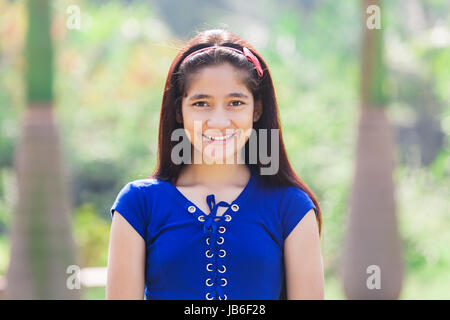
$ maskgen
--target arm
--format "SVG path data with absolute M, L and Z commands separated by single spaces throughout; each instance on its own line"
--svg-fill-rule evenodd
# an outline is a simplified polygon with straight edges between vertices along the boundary
M 123 217 L 120 213 L 116 211 L 113 217 L 110 234 L 107 275 L 106 294 L 106 299 L 137 299 L 141 300 L 144 298 L 145 276 L 145 241 Z
M 287 300 L 313 299 L 324 299 L 324 282 L 323 267 L 317 221 L 316 220 L 314 209 L 311 209 L 303 218 L 289 235 L 284 242 L 286 276 Z

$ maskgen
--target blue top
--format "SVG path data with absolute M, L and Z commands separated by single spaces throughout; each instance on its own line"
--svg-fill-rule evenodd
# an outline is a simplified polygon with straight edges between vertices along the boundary
M 307 193 L 296 187 L 270 187 L 261 184 L 259 176 L 251 170 L 250 180 L 237 198 L 231 203 L 221 201 L 216 204 L 214 194 L 208 195 L 206 199 L 210 212 L 204 213 L 193 203 L 186 198 L 172 183 L 156 179 L 142 179 L 129 182 L 122 188 L 110 210 L 112 218 L 115 209 L 121 214 L 145 241 L 146 251 L 145 282 L 145 299 L 184 300 L 221 299 L 244 300 L 276 300 L 280 298 L 285 287 L 285 280 L 283 254 L 284 241 L 302 218 L 311 208 L 317 209 Z M 216 216 L 218 206 L 228 207 L 223 215 Z

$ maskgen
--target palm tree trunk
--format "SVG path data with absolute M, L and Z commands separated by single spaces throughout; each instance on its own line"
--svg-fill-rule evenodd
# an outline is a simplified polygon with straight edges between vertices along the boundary
M 68 266 L 76 264 L 75 249 L 71 231 L 69 198 L 70 190 L 60 145 L 58 129 L 54 122 L 52 103 L 52 50 L 50 34 L 50 12 L 48 0 L 28 0 L 29 27 L 28 25 L 26 53 L 27 59 L 27 72 L 26 77 L 28 106 L 24 119 L 20 139 L 16 148 L 14 162 L 17 177 L 18 201 L 15 206 L 10 234 L 11 242 L 11 252 L 7 278 L 6 299 L 76 299 L 80 297 L 80 290 L 70 290 L 65 283 L 69 275 L 65 273 Z
M 379 5 L 378 0 L 363 0 L 363 6 L 364 16 L 363 49 L 361 75 L 361 104 L 356 151 L 356 159 L 354 177 L 354 181 L 350 195 L 348 225 L 342 267 L 345 296 L 350 299 L 398 299 L 402 285 L 403 269 L 401 253 L 401 245 L 397 229 L 395 193 L 395 187 L 392 175 L 395 167 L 393 136 L 391 126 L 385 112 L 385 105 L 386 97 L 383 91 L 383 84 L 385 71 L 382 59 L 382 29 L 367 29 L 366 24 L 366 8 L 370 5 Z

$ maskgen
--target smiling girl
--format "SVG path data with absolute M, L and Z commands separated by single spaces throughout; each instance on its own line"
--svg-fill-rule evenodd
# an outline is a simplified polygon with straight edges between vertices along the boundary
M 170 68 L 165 86 L 160 117 L 158 163 L 155 171 L 149 178 L 131 181 L 122 188 L 110 210 L 112 218 L 109 253 L 106 299 L 227 299 L 238 300 L 261 299 L 322 299 L 324 295 L 323 267 L 320 244 L 321 222 L 321 211 L 315 195 L 295 173 L 290 165 L 282 139 L 278 108 L 271 76 L 266 63 L 251 45 L 229 31 L 207 29 L 188 42 L 176 57 Z M 182 130 L 184 142 L 174 139 L 174 132 Z M 276 170 L 267 170 L 267 154 Z M 189 148 L 178 148 L 187 141 Z

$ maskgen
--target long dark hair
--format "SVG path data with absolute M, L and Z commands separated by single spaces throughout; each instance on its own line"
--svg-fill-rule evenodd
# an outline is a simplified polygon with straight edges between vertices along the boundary
M 271 129 L 278 129 L 279 135 L 279 169 L 275 175 L 260 175 L 262 183 L 274 186 L 295 186 L 305 191 L 313 201 L 317 209 L 316 217 L 321 235 L 322 227 L 322 216 L 320 207 L 315 195 L 308 187 L 295 173 L 289 161 L 283 142 L 279 116 L 279 112 L 272 80 L 269 70 L 264 60 L 252 46 L 238 36 L 227 30 L 215 29 L 201 32 L 183 47 L 173 61 L 169 70 L 165 85 L 160 116 L 158 146 L 158 155 L 156 168 L 150 177 L 175 183 L 184 164 L 175 164 L 171 159 L 171 151 L 178 141 L 171 141 L 171 134 L 175 129 L 183 128 L 183 124 L 176 121 L 176 112 L 181 113 L 181 101 L 187 86 L 187 76 L 207 66 L 218 65 L 228 62 L 239 70 L 245 71 L 246 76 L 245 83 L 254 96 L 254 101 L 262 101 L 262 113 L 258 121 L 254 122 L 254 128 L 257 135 L 257 141 L 259 141 L 259 129 L 267 129 L 267 149 L 271 155 Z M 259 60 L 264 71 L 263 77 L 259 79 L 255 67 L 245 56 L 227 49 L 206 50 L 195 55 L 191 58 L 180 64 L 185 57 L 196 50 L 214 45 L 227 46 L 242 50 L 245 45 Z M 249 143 L 248 140 L 244 147 L 245 162 L 249 168 L 257 173 L 264 166 L 258 157 L 256 164 L 249 164 Z M 259 155 L 259 142 L 257 145 Z

